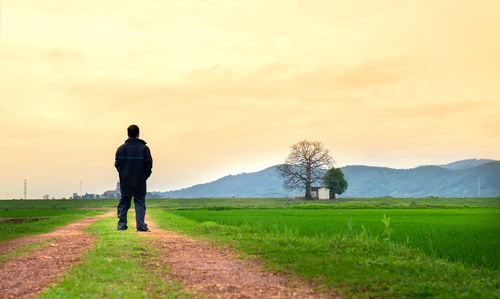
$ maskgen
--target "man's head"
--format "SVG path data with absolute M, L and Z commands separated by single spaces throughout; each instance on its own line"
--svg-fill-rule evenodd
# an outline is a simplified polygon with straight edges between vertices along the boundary
M 128 136 L 131 137 L 135 138 L 139 137 L 139 127 L 136 125 L 131 125 L 127 128 Z

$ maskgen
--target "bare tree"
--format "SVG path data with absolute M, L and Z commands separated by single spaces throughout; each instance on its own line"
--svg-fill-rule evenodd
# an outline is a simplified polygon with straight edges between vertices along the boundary
M 331 167 L 334 162 L 333 158 L 329 155 L 329 150 L 325 148 L 321 142 L 312 142 L 305 140 L 291 146 L 291 151 L 284 164 L 277 167 L 281 177 L 285 178 L 284 187 L 289 190 L 298 189 L 305 189 L 305 200 L 312 200 L 311 191 L 311 186 L 316 182 L 322 180 L 325 170 Z

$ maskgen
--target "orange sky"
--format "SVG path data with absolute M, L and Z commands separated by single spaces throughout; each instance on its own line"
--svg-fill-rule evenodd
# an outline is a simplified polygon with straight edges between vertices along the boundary
M 290 145 L 304 139 L 322 141 L 331 151 L 339 166 L 354 164 L 412 167 L 422 164 L 444 163 L 465 158 L 500 158 L 500 1 L 372 1 L 280 1 L 163 1 L 3 0 L 1 4 L 0 49 L 0 167 L 0 198 L 22 197 L 24 178 L 28 179 L 28 197 L 67 196 L 79 191 L 79 182 L 83 180 L 83 192 L 101 193 L 114 187 L 118 178 L 113 166 L 115 149 L 125 140 L 126 126 L 137 123 L 152 151 L 155 164 L 148 190 L 169 190 L 211 180 L 227 174 L 254 171 L 282 162 L 288 153 Z

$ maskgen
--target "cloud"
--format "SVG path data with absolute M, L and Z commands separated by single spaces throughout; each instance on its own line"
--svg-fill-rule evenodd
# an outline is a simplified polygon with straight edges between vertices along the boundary
M 42 55 L 47 61 L 46 63 L 51 66 L 52 70 L 57 72 L 66 70 L 73 71 L 75 67 L 77 67 L 84 62 L 84 56 L 82 52 L 78 51 L 61 48 L 54 48 Z
M 477 116 L 477 112 L 482 113 L 488 107 L 494 107 L 490 101 L 484 100 L 470 100 L 468 101 L 455 101 L 436 103 L 422 103 L 424 104 L 415 103 L 411 105 L 386 107 L 379 109 L 384 111 L 386 115 L 389 115 L 394 118 L 416 118 L 440 121 L 448 117 L 457 117 L 464 118 Z
M 392 84 L 406 79 L 411 75 L 402 69 L 402 62 L 393 58 L 382 61 L 361 63 L 354 66 L 346 67 L 342 68 L 333 66 L 319 68 L 299 75 L 298 80 L 304 81 L 319 87 L 327 89 L 346 89 L 369 88 L 377 87 Z
M 54 48 L 44 54 L 44 56 L 49 62 L 50 63 L 72 63 L 79 62 L 83 61 L 84 57 L 84 56 L 81 51 L 78 51 L 61 48 Z

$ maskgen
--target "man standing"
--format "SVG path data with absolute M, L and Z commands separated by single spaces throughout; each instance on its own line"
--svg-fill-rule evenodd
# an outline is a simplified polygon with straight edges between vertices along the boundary
M 134 202 L 135 206 L 137 231 L 149 231 L 147 224 L 144 221 L 146 208 L 145 204 L 146 188 L 146 181 L 152 173 L 152 159 L 150 151 L 145 142 L 139 138 L 139 127 L 136 125 L 132 125 L 127 128 L 129 138 L 117 150 L 115 158 L 115 166 L 119 173 L 121 194 L 121 198 L 117 210 L 119 220 L 117 230 L 125 230 L 128 228 L 127 223 L 127 214 L 131 204 L 131 198 L 134 197 Z

